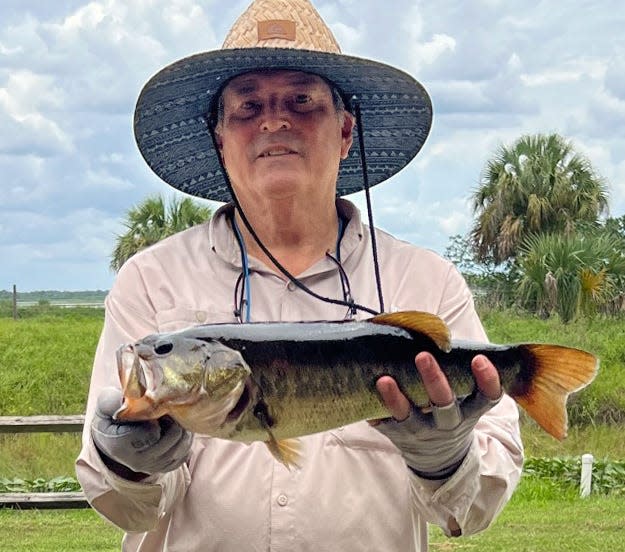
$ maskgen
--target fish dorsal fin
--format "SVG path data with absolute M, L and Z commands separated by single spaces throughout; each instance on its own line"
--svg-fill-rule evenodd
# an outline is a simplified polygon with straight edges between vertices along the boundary
M 449 329 L 443 320 L 439 317 L 431 313 L 416 311 L 401 311 L 397 312 L 379 314 L 368 320 L 374 323 L 393 326 L 401 328 L 427 336 L 443 351 L 448 352 L 451 350 L 451 337 Z

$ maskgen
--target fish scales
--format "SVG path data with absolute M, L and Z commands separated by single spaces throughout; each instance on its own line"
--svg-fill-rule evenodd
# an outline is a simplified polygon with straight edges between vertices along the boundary
M 253 379 L 258 383 L 270 413 L 277 421 L 274 433 L 276 438 L 283 439 L 324 430 L 361 420 L 388 416 L 387 411 L 375 389 L 375 383 L 382 375 L 390 375 L 416 406 L 426 407 L 429 401 L 420 377 L 415 367 L 414 358 L 418 352 L 426 350 L 434 354 L 458 397 L 472 393 L 476 385 L 471 371 L 467 369 L 474 353 L 453 349 L 448 353 L 441 351 L 429 340 L 405 332 L 379 333 L 373 331 L 369 334 L 330 341 L 319 341 L 312 338 L 295 341 L 280 340 L 264 342 L 226 339 L 212 334 L 224 345 L 240 351 L 251 370 Z M 522 365 L 514 360 L 519 352 L 509 347 L 491 347 L 488 354 L 499 367 L 503 386 L 510 387 L 517 378 Z M 250 440 L 252 435 L 263 435 L 254 417 L 247 417 L 232 435 L 233 439 Z

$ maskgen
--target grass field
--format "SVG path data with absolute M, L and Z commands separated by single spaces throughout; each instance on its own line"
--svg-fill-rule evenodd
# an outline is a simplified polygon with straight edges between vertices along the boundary
M 74 461 L 80 449 L 80 436 L 76 434 L 18 434 L 14 435 L 0 435 L 0 477 L 32 479 L 42 477 L 48 480 L 58 476 L 74 476 Z M 521 426 L 527 457 L 578 457 L 585 453 L 591 453 L 598 459 L 625 460 L 625 441 L 622 427 L 614 426 L 606 426 L 578 428 L 572 428 L 567 439 L 563 443 L 553 439 L 532 423 L 525 422 Z
M 102 311 L 97 309 L 65 309 L 43 308 L 17 321 L 0 316 L 0 415 L 74 414 L 83 412 L 89 383 L 92 359 L 102 325 Z M 551 438 L 523 416 L 522 431 L 528 457 L 570 457 L 591 451 L 598 459 L 625 460 L 625 441 L 622 428 L 625 421 L 625 341 L 623 337 L 624 319 L 599 319 L 589 322 L 580 321 L 564 326 L 556 320 L 542 320 L 500 312 L 489 312 L 482 315 L 491 340 L 499 343 L 529 341 L 552 342 L 581 347 L 596 353 L 602 361 L 599 376 L 589 388 L 571 399 L 569 411 L 572 424 L 568 439 L 561 443 Z M 580 500 L 574 487 L 565 488 L 540 479 L 524 478 L 517 492 L 493 527 L 478 536 L 449 540 L 433 527 L 431 549 L 435 551 L 465 551 L 586 552 L 604 550 L 625 551 L 625 502 L 623 493 Z M 92 511 L 20 511 L 0 510 L 1 550 L 10 552 L 67 551 L 119 551 L 121 532 L 107 524 Z M 80 436 L 75 434 L 20 434 L 0 436 L 0 477 L 32 479 L 74 475 L 73 463 L 80 447 Z
M 601 552 L 606 551 L 621 552 L 625 550 L 625 500 L 621 497 L 592 497 L 581 500 L 573 491 L 563 494 L 542 482 L 523 480 L 518 490 L 495 523 L 486 531 L 478 535 L 454 539 L 447 539 L 438 528 L 431 528 L 431 550 L 440 552 L 459 551 L 466 552 Z M 0 545 L 3 552 L 82 552 L 87 551 L 120 552 L 121 532 L 108 524 L 91 510 L 41 511 L 18 511 L 0 510 L 0 526 L 5 537 Z
M 40 315 L 16 320 L 0 317 L 0 415 L 69 414 L 83 413 L 85 405 L 94 353 L 103 322 L 103 311 L 99 309 L 52 309 L 43 309 Z

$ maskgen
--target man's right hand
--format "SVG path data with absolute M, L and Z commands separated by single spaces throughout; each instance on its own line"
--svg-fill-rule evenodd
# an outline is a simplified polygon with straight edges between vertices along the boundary
M 140 480 L 148 475 L 172 471 L 184 463 L 188 456 L 192 440 L 192 434 L 184 429 L 172 419 L 166 416 L 154 421 L 117 423 L 112 417 L 122 404 L 122 394 L 120 390 L 112 387 L 103 388 L 98 397 L 96 412 L 91 424 L 91 436 L 106 465 L 119 475 L 132 480 Z

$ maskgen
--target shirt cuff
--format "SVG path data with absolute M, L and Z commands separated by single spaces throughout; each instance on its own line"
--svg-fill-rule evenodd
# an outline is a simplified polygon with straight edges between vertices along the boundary
M 456 537 L 462 534 L 461 528 L 479 490 L 480 449 L 475 436 L 465 457 L 455 472 L 449 478 L 433 480 L 420 477 L 411 470 L 413 483 L 420 502 L 425 502 L 426 508 L 430 514 L 428 521 L 435 523 L 441 527 L 447 536 Z

